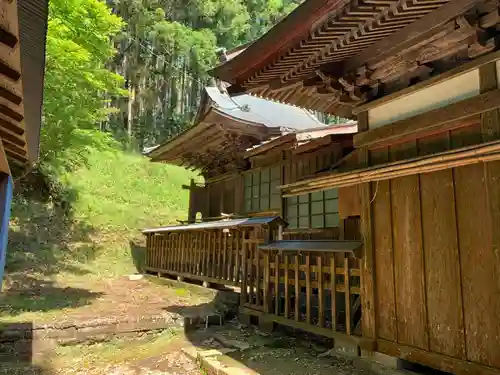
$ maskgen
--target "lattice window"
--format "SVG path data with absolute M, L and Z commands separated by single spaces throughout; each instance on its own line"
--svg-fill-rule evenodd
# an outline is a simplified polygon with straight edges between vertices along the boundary
M 338 189 L 332 189 L 324 191 L 301 195 L 297 197 L 286 198 L 286 220 L 289 224 L 289 228 L 328 228 L 337 227 L 339 224 L 338 197 Z
M 281 197 L 278 187 L 281 183 L 281 167 L 279 166 L 269 168 L 264 168 L 260 170 L 247 172 L 244 176 L 244 186 L 245 208 L 245 212 L 261 212 L 273 210 L 279 210 Z

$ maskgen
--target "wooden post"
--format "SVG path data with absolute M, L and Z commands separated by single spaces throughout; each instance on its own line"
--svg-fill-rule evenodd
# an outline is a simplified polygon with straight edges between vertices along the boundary
M 241 290 L 240 295 L 240 306 L 243 307 L 247 300 L 247 277 L 248 273 L 247 269 L 248 263 L 247 264 L 248 250 L 248 244 L 246 240 L 247 234 L 246 236 L 247 231 L 243 231 L 241 236 L 242 250 L 242 257 L 241 261 L 242 267 Z
M 331 265 L 330 263 L 331 285 L 330 287 L 331 291 L 331 309 L 332 329 L 334 331 L 336 331 L 337 318 L 336 297 L 336 269 L 335 254 L 332 254 L 330 259 Z
M 352 325 L 351 318 L 351 309 L 350 286 L 350 281 L 349 262 L 349 258 L 345 256 L 344 261 L 344 271 L 345 277 L 344 275 L 345 284 L 344 282 L 345 298 L 345 326 L 347 335 L 351 335 L 351 329 Z M 346 256 L 346 254 L 343 255 Z
M 193 178 L 191 180 L 189 188 L 189 203 L 188 222 L 191 223 L 195 223 L 196 221 L 196 216 L 197 210 L 195 199 L 195 194 L 196 184 Z
M 269 300 L 270 278 L 270 258 L 269 251 L 264 252 L 264 271 L 263 292 L 263 308 L 265 313 L 269 313 Z
M 277 241 L 278 240 L 283 240 L 283 225 L 280 224 L 278 227 Z
M 238 230 L 239 231 L 235 231 L 236 254 L 235 264 L 235 283 L 239 283 L 241 279 L 240 278 L 241 273 L 240 266 L 241 268 L 242 248 L 242 232 Z
M 285 317 L 287 320 L 290 316 L 290 312 L 289 310 L 290 304 L 289 297 L 289 257 L 285 252 L 284 257 L 284 280 L 285 306 L 284 311 Z
M 279 274 L 280 264 L 280 260 L 279 251 L 277 251 L 275 257 L 275 308 L 275 315 L 279 317 L 279 305 L 280 299 L 279 288 L 280 284 L 279 279 L 280 279 Z
M 317 257 L 317 265 L 318 271 L 317 275 L 318 289 L 318 324 L 320 328 L 324 328 L 324 308 L 325 310 L 324 301 L 324 294 L 323 275 L 323 271 L 322 254 L 320 253 Z
M 294 305 L 295 311 L 295 320 L 298 321 L 300 320 L 300 310 L 299 312 L 300 306 L 300 294 L 301 290 L 300 285 L 300 280 L 299 276 L 300 272 L 299 260 L 300 258 L 298 253 L 295 257 L 295 302 L 295 307 Z
M 312 318 L 311 313 L 312 315 L 311 306 L 312 291 L 311 282 L 310 261 L 310 254 L 308 251 L 306 254 L 306 260 L 305 273 L 306 281 L 305 279 L 306 285 L 306 322 L 309 324 L 313 323 L 312 322 Z
M 370 182 L 359 185 L 359 190 L 361 205 L 361 228 L 364 246 L 363 249 L 363 255 L 361 263 L 361 293 L 363 313 L 362 320 L 362 335 L 366 338 L 376 338 L 375 303 L 375 281 L 374 256 L 372 214 L 372 191 Z M 368 116 L 367 112 L 363 112 L 358 115 L 358 129 L 366 130 L 369 129 Z M 369 156 L 367 148 L 359 149 L 359 165 L 364 166 L 369 166 Z

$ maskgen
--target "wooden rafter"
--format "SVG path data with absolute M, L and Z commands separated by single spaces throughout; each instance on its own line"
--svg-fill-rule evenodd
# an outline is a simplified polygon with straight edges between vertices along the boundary
M 500 44 L 500 14 L 498 0 L 358 0 L 344 2 L 344 8 L 333 11 L 327 19 L 316 14 L 317 22 L 311 23 L 311 32 L 300 41 L 289 45 L 288 50 L 258 68 L 232 79 L 239 87 L 238 92 L 251 92 L 255 95 L 345 117 L 352 117 L 356 107 L 392 93 L 446 71 L 496 50 Z

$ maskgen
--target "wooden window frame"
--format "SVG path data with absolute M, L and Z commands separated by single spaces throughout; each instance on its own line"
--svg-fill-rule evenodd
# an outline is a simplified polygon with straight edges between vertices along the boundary
M 244 198 L 244 213 L 250 213 L 265 212 L 279 210 L 281 205 L 281 193 L 278 187 L 281 183 L 282 177 L 282 169 L 280 165 L 275 165 L 254 170 L 250 170 L 244 173 L 244 186 L 243 190 Z M 276 208 L 272 206 L 276 204 Z
M 309 193 L 285 199 L 285 219 L 289 224 L 289 229 L 317 229 L 334 228 L 339 226 L 340 217 L 338 199 L 339 201 L 338 189 L 334 188 L 318 192 Z M 320 222 L 316 219 L 321 217 Z

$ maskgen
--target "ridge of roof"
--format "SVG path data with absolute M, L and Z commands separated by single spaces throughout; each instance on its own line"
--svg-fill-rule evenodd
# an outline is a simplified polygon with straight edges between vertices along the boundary
M 308 129 L 314 127 L 326 127 L 327 125 L 322 122 L 315 116 L 307 110 L 291 105 L 265 99 L 255 96 L 249 94 L 245 94 L 237 97 L 231 97 L 226 93 L 221 92 L 218 87 L 205 87 L 206 92 L 214 104 L 214 108 L 234 118 L 255 123 L 259 123 L 268 127 L 278 127 L 295 130 Z

